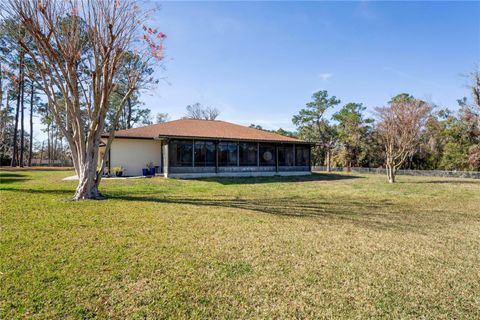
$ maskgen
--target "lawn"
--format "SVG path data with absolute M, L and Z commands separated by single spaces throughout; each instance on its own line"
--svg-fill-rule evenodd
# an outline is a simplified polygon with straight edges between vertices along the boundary
M 21 171 L 0 173 L 0 319 L 33 318 L 267 318 L 428 318 L 436 319 L 480 318 L 480 180 L 421 177 L 398 177 L 398 183 L 390 186 L 383 175 L 314 174 L 310 177 L 200 180 L 133 179 L 103 181 L 101 188 L 109 200 L 76 202 L 70 201 L 76 181 L 61 181 L 72 172 Z

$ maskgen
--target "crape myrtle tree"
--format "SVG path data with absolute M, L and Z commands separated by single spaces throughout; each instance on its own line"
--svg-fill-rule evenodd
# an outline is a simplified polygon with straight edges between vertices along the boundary
M 320 147 L 320 151 L 324 153 L 326 159 L 327 171 L 330 171 L 330 167 L 332 155 L 332 151 L 336 144 L 337 138 L 335 127 L 330 124 L 325 118 L 325 112 L 329 109 L 339 105 L 341 101 L 336 98 L 335 96 L 329 97 L 327 91 L 318 91 L 312 95 L 313 101 L 307 103 L 305 107 L 299 111 L 299 113 L 292 118 L 292 122 L 296 125 L 299 133 L 302 138 L 308 141 L 315 143 Z
M 407 94 L 400 94 L 392 98 L 388 106 L 375 108 L 378 120 L 377 131 L 385 151 L 385 164 L 389 183 L 395 183 L 395 173 L 417 149 L 426 122 L 431 112 L 431 106 L 425 102 L 417 99 Z
M 117 89 L 116 76 L 120 69 L 125 52 L 137 52 L 142 61 L 136 67 L 126 74 L 127 82 L 126 89 L 113 122 L 118 121 L 126 102 L 136 87 L 143 70 L 150 67 L 156 61 L 162 60 L 164 34 L 144 25 L 149 17 L 150 11 L 142 10 L 136 1 L 119 0 L 115 1 L 91 0 L 80 1 L 72 0 L 59 1 L 51 0 L 5 0 L 0 6 L 2 19 L 14 19 L 20 22 L 25 32 L 32 41 L 27 43 L 19 33 L 18 38 L 20 46 L 31 59 L 40 78 L 38 85 L 48 101 L 48 106 L 56 125 L 67 141 L 71 152 L 72 159 L 79 181 L 74 197 L 75 200 L 103 198 L 98 189 L 106 158 L 100 159 L 100 170 L 97 169 L 101 136 L 104 132 L 106 115 L 110 107 L 110 95 Z M 114 124 L 109 131 L 105 155 L 107 155 L 114 136 Z
M 473 83 L 471 87 L 473 103 L 472 110 L 472 118 L 475 119 L 471 122 L 475 122 L 476 118 L 476 125 L 474 125 L 475 129 L 471 130 L 474 132 L 473 137 L 473 145 L 469 149 L 469 154 L 468 163 L 470 167 L 476 170 L 480 170 L 480 68 L 478 67 L 472 74 Z

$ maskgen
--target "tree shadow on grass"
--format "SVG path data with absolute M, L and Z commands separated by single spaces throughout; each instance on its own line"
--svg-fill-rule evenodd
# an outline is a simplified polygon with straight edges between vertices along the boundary
M 69 194 L 73 195 L 75 191 L 74 189 L 42 189 L 24 188 L 20 188 L 9 186 L 5 186 L 7 187 L 0 187 L 0 190 L 6 191 L 23 193 L 36 194 L 47 194 L 58 195 Z
M 274 215 L 289 218 L 311 218 L 326 221 L 333 219 L 346 222 L 361 227 L 377 230 L 420 232 L 430 228 L 445 228 L 449 226 L 441 216 L 433 217 L 430 211 L 423 214 L 414 206 L 410 207 L 400 206 L 393 201 L 386 199 L 371 201 L 359 198 L 344 197 L 323 199 L 315 198 L 306 198 L 298 196 L 270 197 L 225 197 L 211 194 L 209 198 L 196 195 L 163 194 L 155 193 L 150 190 L 146 192 L 142 190 L 134 191 L 118 191 L 112 190 L 104 193 L 108 200 L 148 202 L 160 204 L 168 204 L 194 206 L 209 208 L 220 208 L 246 210 L 258 213 Z M 42 189 L 7 187 L 3 190 L 23 193 L 42 194 L 51 194 L 60 196 L 73 195 L 74 189 Z M 319 181 L 314 179 L 308 181 Z
M 194 180 L 212 182 L 216 182 L 224 185 L 245 184 L 254 184 L 277 183 L 302 182 L 328 181 L 347 180 L 363 178 L 365 177 L 343 174 L 337 174 L 329 173 L 331 174 L 319 173 L 312 173 L 311 175 L 293 176 L 283 176 L 261 177 L 227 177 L 205 178 L 191 179 Z
M 23 174 L 7 172 L 0 172 L 0 184 L 5 184 L 18 182 L 22 182 L 28 180 L 32 180 L 29 178 L 27 178 L 27 175 Z
M 104 193 L 108 200 L 144 202 L 162 204 L 187 205 L 192 206 L 205 207 L 207 213 L 209 208 L 219 208 L 245 210 L 258 213 L 288 218 L 308 218 L 326 222 L 334 220 L 341 221 L 360 227 L 383 231 L 413 232 L 418 233 L 430 228 L 448 228 L 448 223 L 442 220 L 440 216 L 434 219 L 430 213 L 421 215 L 417 208 L 396 207 L 399 205 L 387 199 L 373 202 L 366 202 L 362 199 L 343 198 L 327 199 L 316 199 L 296 197 L 244 198 L 219 198 L 213 195 L 209 198 L 180 196 L 172 194 L 145 193 L 141 191 L 129 193 L 112 191 Z M 6 187 L 2 190 L 24 193 L 39 194 L 50 194 L 60 196 L 73 195 L 74 190 L 68 189 L 27 189 Z
M 327 220 L 331 219 L 340 220 L 371 229 L 380 230 L 413 231 L 417 232 L 429 224 L 431 221 L 423 221 L 417 216 L 417 220 L 405 219 L 408 213 L 400 212 L 394 208 L 394 204 L 388 200 L 381 201 L 374 203 L 366 203 L 362 200 L 346 199 L 307 199 L 295 197 L 269 198 L 262 199 L 256 198 L 236 199 L 188 198 L 175 196 L 161 197 L 150 195 L 125 195 L 109 194 L 107 198 L 125 201 L 153 202 L 155 203 L 199 206 L 223 208 L 229 208 L 252 211 L 254 212 L 292 218 L 315 218 Z
M 417 181 L 413 181 L 403 182 L 401 183 L 418 184 L 476 184 L 480 186 L 480 179 L 478 180 L 453 180 L 454 178 L 451 180 L 435 180 Z

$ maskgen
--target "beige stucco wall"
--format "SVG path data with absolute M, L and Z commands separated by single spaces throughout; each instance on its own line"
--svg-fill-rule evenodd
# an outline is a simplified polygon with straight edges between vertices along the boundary
M 111 168 L 120 166 L 126 169 L 123 175 L 130 176 L 137 176 L 142 175 L 142 168 L 145 168 L 147 163 L 152 162 L 156 166 L 161 166 L 161 141 L 155 140 L 133 139 L 114 139 L 112 143 L 110 157 L 111 155 Z

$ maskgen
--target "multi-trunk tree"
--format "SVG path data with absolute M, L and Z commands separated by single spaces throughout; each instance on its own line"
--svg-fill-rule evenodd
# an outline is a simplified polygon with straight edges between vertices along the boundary
M 111 107 L 110 97 L 119 85 L 116 80 L 126 52 L 136 52 L 141 59 L 135 68 L 126 72 L 126 88 L 113 121 L 118 122 L 126 102 L 136 88 L 143 71 L 152 66 L 152 61 L 163 59 L 163 44 L 164 34 L 144 25 L 148 18 L 149 12 L 144 11 L 136 1 L 113 1 L 91 0 L 87 1 L 23 0 L 6 0 L 0 6 L 2 18 L 18 20 L 32 42 L 27 42 L 17 33 L 17 38 L 21 47 L 32 61 L 40 78 L 38 84 L 48 101 L 49 110 L 53 116 L 56 125 L 68 142 L 74 166 L 79 179 L 74 199 L 103 199 L 98 190 L 105 159 L 99 159 L 99 148 L 104 131 L 106 115 Z M 105 143 L 107 154 L 114 136 L 114 124 Z M 98 162 L 101 168 L 97 170 Z

